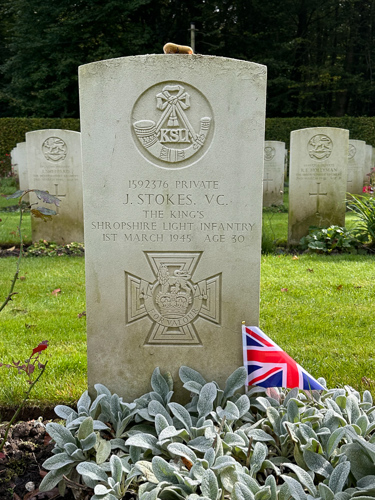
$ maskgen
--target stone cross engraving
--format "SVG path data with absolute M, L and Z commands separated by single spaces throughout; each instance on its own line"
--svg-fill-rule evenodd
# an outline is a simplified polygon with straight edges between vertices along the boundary
M 310 196 L 317 196 L 317 202 L 316 215 L 320 215 L 319 208 L 319 196 L 325 196 L 328 194 L 326 193 L 321 193 L 320 190 L 320 182 L 317 182 L 317 192 L 315 193 L 309 193 Z
M 55 191 L 54 196 L 59 197 L 66 197 L 66 194 L 58 194 L 58 184 L 54 184 L 55 188 Z M 58 215 L 59 211 L 59 207 L 56 207 L 56 212 Z
M 268 193 L 268 183 L 269 181 L 273 181 L 274 180 L 269 178 L 269 174 L 267 171 L 267 176 L 264 180 L 263 178 L 263 182 L 266 182 L 266 190 Z

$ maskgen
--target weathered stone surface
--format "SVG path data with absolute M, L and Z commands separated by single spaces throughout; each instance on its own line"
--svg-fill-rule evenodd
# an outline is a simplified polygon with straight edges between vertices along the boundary
M 371 171 L 371 169 L 373 165 L 373 147 L 370 145 L 366 144 L 366 148 L 365 161 L 363 169 L 363 181 L 364 185 L 368 185 L 369 183 L 370 177 L 369 175 Z
M 17 146 L 12 149 L 10 154 L 11 158 L 11 171 L 13 175 L 17 176 L 19 175 L 18 164 L 18 155 Z
M 348 161 L 347 184 L 347 192 L 353 194 L 362 194 L 363 186 L 363 171 L 366 158 L 366 145 L 365 141 L 349 139 Z
M 80 67 L 80 87 L 82 144 L 84 171 L 85 229 L 89 389 L 96 383 L 103 383 L 129 400 L 151 389 L 148 381 L 155 366 L 170 372 L 177 384 L 179 366 L 187 365 L 222 383 L 233 370 L 242 364 L 241 322 L 258 325 L 261 233 L 262 182 L 266 71 L 264 66 L 242 61 L 206 56 L 147 55 L 102 61 Z
M 30 202 L 51 209 L 56 209 L 57 215 L 47 222 L 32 217 L 32 241 L 36 242 L 40 240 L 54 241 L 60 244 L 66 244 L 72 242 L 83 242 L 83 210 L 82 187 L 82 170 L 80 132 L 57 129 L 46 129 L 26 133 L 27 160 L 30 189 L 37 189 L 47 191 L 51 194 L 57 196 L 61 201 L 58 208 L 50 204 L 45 204 L 38 200 L 34 193 L 30 193 Z
M 265 141 L 264 148 L 264 166 L 263 189 L 263 206 L 268 207 L 272 205 L 282 205 L 283 203 L 284 180 L 285 162 L 285 143 L 278 141 Z
M 27 165 L 27 155 L 26 142 L 21 142 L 23 143 L 18 143 L 16 148 L 17 156 L 18 168 L 19 184 L 20 190 L 25 190 L 29 189 L 29 183 Z M 27 202 L 29 201 L 29 194 L 24 194 L 23 200 Z
M 345 222 L 345 198 L 347 183 L 347 171 L 349 132 L 343 129 L 324 127 L 297 130 L 291 133 L 289 188 L 289 218 L 288 241 L 289 245 L 299 244 L 300 239 L 308 233 L 310 226 L 327 227 L 333 224 L 343 226 Z

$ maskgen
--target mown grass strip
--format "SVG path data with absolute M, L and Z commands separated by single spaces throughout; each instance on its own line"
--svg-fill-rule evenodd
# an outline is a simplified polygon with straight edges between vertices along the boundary
M 348 384 L 358 390 L 370 389 L 375 396 L 375 347 L 372 341 L 375 271 L 374 256 L 344 255 L 323 256 L 304 254 L 295 258 L 291 255 L 268 255 L 262 257 L 260 327 L 312 375 L 325 377 L 330 387 Z M 85 309 L 84 258 L 56 257 L 28 258 L 22 262 L 21 275 L 26 278 L 17 282 L 16 289 L 19 293 L 0 315 L 0 362 L 6 362 L 8 358 L 21 359 L 28 357 L 31 349 L 43 340 L 50 340 L 46 356 L 49 361 L 47 371 L 34 393 L 32 403 L 44 406 L 61 402 L 71 404 L 78 399 L 86 387 L 86 317 L 78 317 Z M 2 367 L 0 371 L 0 406 L 9 406 L 22 400 L 25 386 L 22 378 Z M 5 296 L 16 264 L 16 258 L 0 259 L 0 297 Z M 103 332 L 103 338 L 111 333 L 110 323 L 107 332 Z M 56 288 L 62 291 L 51 294 Z

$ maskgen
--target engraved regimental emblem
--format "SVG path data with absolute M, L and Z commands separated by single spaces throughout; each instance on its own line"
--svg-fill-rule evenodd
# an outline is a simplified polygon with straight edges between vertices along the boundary
M 353 144 L 349 143 L 348 158 L 349 160 L 354 158 L 354 157 L 356 153 L 356 148 Z
M 189 84 L 174 83 L 153 86 L 141 96 L 136 103 L 133 110 L 132 125 L 137 144 L 141 152 L 148 160 L 166 168 L 183 168 L 190 165 L 201 157 L 208 148 L 207 142 L 212 134 L 212 111 L 205 97 L 196 89 Z
M 315 160 L 323 161 L 329 158 L 332 152 L 333 146 L 332 140 L 326 135 L 322 134 L 317 134 L 310 139 L 308 143 L 308 152 L 310 157 Z
M 44 141 L 42 147 L 42 151 L 46 159 L 50 161 L 57 162 L 65 159 L 67 154 L 67 146 L 65 142 L 61 139 L 57 137 L 50 137 Z
M 193 275 L 203 252 L 144 252 L 155 277 L 152 283 L 125 271 L 126 299 L 126 324 L 130 324 L 145 317 L 152 321 L 152 325 L 144 345 L 156 344 L 183 345 L 201 345 L 194 323 L 199 317 L 215 324 L 220 324 L 221 298 L 221 273 L 198 282 L 194 281 Z
M 275 156 L 276 152 L 274 147 L 270 146 L 266 146 L 264 149 L 264 157 L 265 161 L 271 161 Z

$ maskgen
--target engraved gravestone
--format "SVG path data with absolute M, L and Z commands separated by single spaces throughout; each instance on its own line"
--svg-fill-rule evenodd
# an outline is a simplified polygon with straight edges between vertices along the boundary
M 82 177 L 81 145 L 79 132 L 57 129 L 46 129 L 26 133 L 27 160 L 30 188 L 47 191 L 61 200 L 59 207 L 43 203 L 37 199 L 35 193 L 30 193 L 30 202 L 51 209 L 52 207 L 56 209 L 57 215 L 47 222 L 43 220 L 32 217 L 32 241 L 37 242 L 41 240 L 53 241 L 59 244 L 67 244 L 73 242 L 83 242 L 83 210 Z
M 241 321 L 258 324 L 261 233 L 263 149 L 265 106 L 266 67 L 254 63 L 210 56 L 188 56 L 148 55 L 100 61 L 80 67 L 80 90 L 85 212 L 85 229 L 89 388 L 100 382 L 130 400 L 149 390 L 150 377 L 155 367 L 171 372 L 177 387 L 179 366 L 187 365 L 202 372 L 205 377 L 223 382 L 230 372 L 242 364 Z
M 284 178 L 285 160 L 285 143 L 278 141 L 265 141 L 264 146 L 264 165 L 263 188 L 263 206 L 268 207 L 272 205 L 283 205 L 283 199 Z
M 362 194 L 363 184 L 363 170 L 365 162 L 366 154 L 366 145 L 365 141 L 349 139 L 348 160 L 347 183 L 347 192 L 354 194 Z
M 373 148 L 371 145 L 366 144 L 366 148 L 365 161 L 363 171 L 363 183 L 364 185 L 368 185 L 370 181 L 370 174 L 372 166 Z
M 345 226 L 345 198 L 347 183 L 347 172 L 349 131 L 343 129 L 324 127 L 317 127 L 298 130 L 291 132 L 289 186 L 289 212 L 288 241 L 289 245 L 297 245 L 302 237 L 308 234 L 309 226 L 326 227 L 333 225 Z
M 13 175 L 18 177 L 19 173 L 18 166 L 19 161 L 18 159 L 18 155 L 17 146 L 12 149 L 10 154 L 11 158 L 11 171 Z
M 288 177 L 288 172 L 289 158 L 288 149 L 286 148 L 284 152 L 284 181 L 287 181 Z
M 19 184 L 20 190 L 25 190 L 29 189 L 28 173 L 27 166 L 27 159 L 26 142 L 21 142 L 23 143 L 18 143 L 15 150 L 18 169 Z M 25 194 L 22 201 L 29 202 L 29 194 Z

